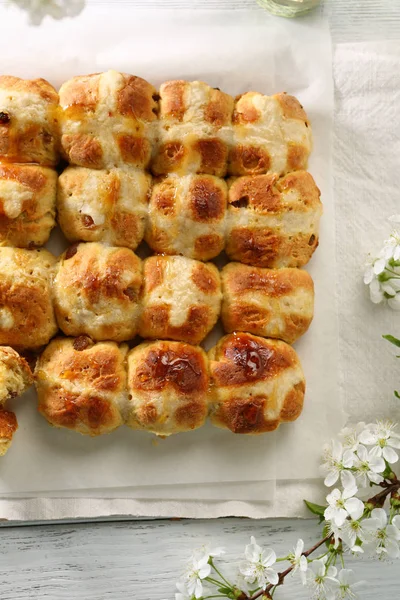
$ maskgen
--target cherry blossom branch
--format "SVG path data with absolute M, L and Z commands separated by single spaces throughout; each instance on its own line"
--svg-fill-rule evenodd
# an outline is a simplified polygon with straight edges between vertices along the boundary
M 392 483 L 382 482 L 381 486 L 385 484 L 385 489 L 369 499 L 367 504 L 371 504 L 374 507 L 382 507 L 387 497 L 392 494 L 397 492 L 400 488 L 400 481 L 396 476 Z M 263 590 L 261 590 L 252 596 L 245 595 L 238 598 L 238 600 L 256 600 L 259 598 L 271 598 L 270 592 L 274 588 L 283 584 L 286 577 L 293 571 L 294 567 L 293 564 L 284 571 L 278 574 L 279 578 L 279 582 L 276 585 L 270 584 Z M 311 554 L 325 543 L 333 538 L 334 534 L 332 533 L 322 539 L 309 549 L 301 554 L 306 557 L 310 556 Z
M 387 497 L 394 492 L 397 492 L 400 488 L 400 480 L 396 477 L 392 483 L 386 483 L 386 487 L 379 493 L 368 500 L 367 503 L 373 505 L 374 508 L 383 506 Z M 380 485 L 382 485 L 386 482 L 382 482 L 384 483 Z
M 281 585 L 284 583 L 284 579 L 291 573 L 295 566 L 292 565 L 284 571 L 278 574 L 279 578 L 279 581 L 276 585 L 270 584 L 264 589 L 266 590 L 261 590 L 252 596 L 242 596 L 244 597 L 237 600 L 255 600 L 261 597 L 271 598 L 270 593 L 269 593 L 273 588 Z M 301 554 L 306 557 L 309 556 L 321 546 L 332 538 L 334 534 L 329 534 L 322 539 L 309 549 Z

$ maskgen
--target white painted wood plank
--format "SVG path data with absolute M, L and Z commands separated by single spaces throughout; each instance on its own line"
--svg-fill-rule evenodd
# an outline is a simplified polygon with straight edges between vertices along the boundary
M 284 520 L 256 521 L 236 519 L 226 519 L 211 521 L 158 521 L 39 526 L 1 529 L 0 566 L 0 600 L 79 600 L 129 600 L 161 600 L 174 598 L 174 584 L 193 548 L 207 542 L 225 546 L 230 560 L 238 560 L 250 535 L 256 535 L 260 542 L 274 548 L 278 555 L 286 554 L 301 536 L 309 546 L 316 542 L 319 529 L 316 521 Z M 397 600 L 400 596 L 400 564 L 381 563 L 371 560 L 350 558 L 349 562 L 361 579 L 367 579 L 369 584 L 362 595 L 363 600 Z M 306 600 L 307 592 L 291 579 L 276 598 L 284 600 Z

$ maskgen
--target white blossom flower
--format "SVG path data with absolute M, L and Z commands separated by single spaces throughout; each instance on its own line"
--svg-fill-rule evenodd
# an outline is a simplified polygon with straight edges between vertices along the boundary
M 360 444 L 360 445 L 357 451 L 357 459 L 354 466 L 358 485 L 363 488 L 366 488 L 369 484 L 371 482 L 378 484 L 383 481 L 383 477 L 380 475 L 385 469 L 385 463 L 382 457 L 376 456 L 371 448 L 369 452 L 366 447 Z
M 335 484 L 338 480 L 340 475 L 342 485 L 345 488 L 352 488 L 355 484 L 355 479 L 351 471 L 347 470 L 353 466 L 355 458 L 354 453 L 350 450 L 344 450 L 342 444 L 335 439 L 331 444 L 326 446 L 324 450 L 324 462 L 322 466 L 322 470 L 328 473 L 324 480 L 324 484 L 329 487 Z
M 335 579 L 337 573 L 337 569 L 332 566 L 326 568 L 326 557 L 322 559 L 316 559 L 309 564 L 309 568 L 307 572 L 307 585 L 312 591 L 314 597 L 318 599 L 334 600 L 339 588 L 339 583 L 337 579 Z
M 372 302 L 377 304 L 386 300 L 389 306 L 395 310 L 400 310 L 400 234 L 395 229 L 384 243 L 381 250 L 376 257 L 369 256 L 365 266 L 364 279 L 364 283 L 369 286 L 370 298 Z M 394 216 L 390 220 L 395 223 L 398 216 Z
M 207 545 L 204 545 L 197 549 L 193 552 L 193 556 L 198 560 L 206 559 L 206 562 L 208 562 L 210 558 L 218 557 L 225 554 L 225 550 L 219 547 L 215 548 L 211 548 Z
M 387 514 L 385 510 L 381 508 L 377 508 L 372 510 L 370 518 L 364 521 L 364 528 L 366 532 L 366 541 L 363 547 L 366 552 L 372 553 L 376 553 L 381 557 L 387 556 L 390 558 L 398 558 L 400 555 L 399 543 L 400 539 L 400 518 L 394 517 L 392 524 L 387 524 Z
M 300 577 L 303 584 L 305 583 L 306 579 L 306 572 L 308 568 L 308 562 L 306 556 L 303 555 L 304 549 L 304 541 L 301 539 L 299 539 L 294 549 L 293 553 L 289 555 L 289 559 L 293 567 L 292 576 L 299 570 Z
M 400 434 L 395 431 L 397 425 L 389 421 L 379 421 L 375 424 L 370 424 L 366 430 L 360 435 L 360 440 L 363 444 L 374 446 L 374 447 L 371 451 L 375 456 L 382 457 L 390 464 L 396 463 L 399 457 L 393 448 L 400 449 Z
M 364 585 L 364 582 L 356 582 L 354 572 L 349 569 L 341 569 L 337 577 L 339 583 L 339 587 L 338 598 L 343 599 L 348 599 L 355 600 L 359 597 L 356 591 L 357 590 Z
M 363 553 L 362 546 L 357 543 L 358 539 L 362 543 L 366 541 L 367 536 L 366 532 L 364 528 L 364 521 L 359 519 L 362 515 L 360 510 L 356 518 L 347 519 L 344 523 L 341 529 L 339 534 L 344 546 L 348 548 L 351 552 L 358 553 Z
M 353 452 L 357 450 L 360 443 L 359 438 L 360 434 L 365 430 L 366 426 L 365 422 L 360 422 L 354 426 L 350 427 L 346 427 L 341 430 L 339 434 L 339 439 L 341 440 L 344 450 L 349 450 Z
M 83 9 L 85 4 L 85 0 L 10 0 L 19 7 L 28 11 L 31 24 L 38 25 L 42 22 L 43 18 L 48 15 L 54 19 L 61 19 L 64 17 L 73 17 L 79 14 Z
M 177 584 L 177 587 L 180 593 L 184 595 L 186 594 L 190 597 L 201 598 L 203 594 L 203 587 L 202 580 L 209 576 L 211 571 L 211 567 L 208 563 L 208 556 L 204 555 L 200 558 L 193 556 L 189 564 L 185 574 Z M 177 600 L 184 600 L 180 598 Z
M 364 507 L 362 501 L 357 498 L 353 497 L 357 490 L 355 486 L 352 488 L 344 489 L 342 493 L 339 489 L 334 489 L 326 498 L 329 505 L 324 512 L 324 516 L 327 521 L 333 521 L 337 527 L 341 527 L 349 515 L 353 518 L 360 518 L 356 516 L 362 514 Z
M 244 577 L 247 583 L 252 583 L 257 582 L 258 586 L 264 589 L 270 583 L 275 585 L 279 582 L 279 577 L 276 571 L 270 567 L 276 562 L 276 554 L 271 548 L 264 549 L 257 545 L 256 539 L 252 535 L 250 544 L 245 547 L 245 555 L 246 561 L 243 561 L 239 569 L 241 573 Z

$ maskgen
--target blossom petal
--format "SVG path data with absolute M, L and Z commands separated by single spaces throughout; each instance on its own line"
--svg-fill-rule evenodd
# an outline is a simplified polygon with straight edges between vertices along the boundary
M 360 433 L 359 437 L 359 441 L 363 444 L 368 445 L 372 445 L 376 443 L 377 442 L 377 438 L 375 434 L 370 431 L 369 429 L 366 429 Z M 358 455 L 359 453 L 360 447 L 358 450 Z M 367 449 L 364 446 L 365 450 Z
M 393 524 L 389 524 L 386 529 L 387 536 L 390 538 L 394 540 L 400 540 L 400 530 Z
M 397 453 L 389 446 L 385 446 L 383 449 L 383 456 L 385 460 L 391 464 L 393 464 L 397 462 L 399 458 Z
M 394 541 L 390 539 L 388 539 L 385 544 L 385 548 L 389 557 L 392 558 L 397 558 L 400 556 L 400 552 L 399 545 Z
M 362 515 L 364 511 L 364 505 L 362 501 L 357 498 L 349 498 L 345 503 L 345 507 L 347 511 L 354 520 L 358 520 Z
M 363 522 L 363 528 L 368 532 L 372 533 L 376 532 L 379 528 L 380 524 L 379 520 L 376 518 L 369 518 L 364 521 Z
M 302 554 L 304 550 L 304 542 L 302 539 L 298 539 L 295 549 L 295 555 L 296 557 L 300 557 Z
M 379 528 L 383 530 L 386 526 L 387 522 L 387 515 L 386 511 L 382 508 L 376 508 L 371 511 L 371 518 L 377 520 L 379 524 Z
M 278 573 L 273 569 L 270 568 L 266 569 L 266 576 L 268 580 L 271 584 L 275 585 L 279 582 L 279 578 Z
M 393 525 L 399 529 L 400 529 L 400 515 L 397 515 L 393 518 L 392 523 Z
M 211 566 L 208 564 L 199 569 L 198 574 L 199 578 L 202 579 L 203 579 L 209 576 L 211 572 Z
M 344 488 L 346 489 L 350 489 L 356 487 L 356 483 L 355 478 L 352 472 L 347 470 L 343 470 L 341 473 L 341 482 Z
M 262 556 L 262 563 L 264 567 L 269 567 L 275 563 L 276 561 L 276 554 L 272 549 L 268 548 L 263 551 Z
M 333 469 L 326 477 L 324 481 L 324 485 L 328 487 L 330 487 L 336 483 L 339 477 L 339 471 L 337 470 L 333 471 Z
M 381 274 L 384 270 L 386 265 L 386 261 L 384 258 L 380 258 L 374 262 L 373 269 L 375 275 L 377 275 Z

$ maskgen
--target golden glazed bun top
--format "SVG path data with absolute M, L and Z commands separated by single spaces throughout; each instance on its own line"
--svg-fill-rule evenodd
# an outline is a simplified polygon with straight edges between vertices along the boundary
M 295 97 L 282 93 L 271 96 L 266 96 L 256 92 L 247 92 L 236 99 L 233 117 L 233 143 L 229 163 L 229 174 L 234 175 L 256 175 L 266 173 L 273 173 L 282 174 L 307 168 L 308 158 L 312 148 L 312 137 L 311 128 L 306 114 L 303 108 Z
M 222 270 L 221 274 L 223 294 L 222 315 L 222 320 L 225 331 L 229 332 L 240 331 L 246 331 L 260 336 L 278 338 L 290 343 L 294 342 L 307 331 L 313 317 L 314 299 L 314 285 L 311 277 L 305 270 L 288 268 L 278 269 L 265 269 L 234 263 L 228 263 Z
M 103 73 L 74 77 L 62 85 L 59 92 L 61 109 L 61 143 L 64 156 L 71 164 L 96 169 L 105 168 L 127 164 L 133 167 L 144 168 L 148 165 L 151 155 L 153 131 L 150 124 L 157 119 L 157 96 L 155 88 L 145 80 L 131 75 L 111 70 Z
M 25 80 L 11 76 L 0 76 L 0 159 L 16 163 L 36 163 L 46 166 L 53 166 L 58 163 L 59 153 L 59 122 L 58 95 L 55 89 L 44 79 Z
M 55 257 L 45 249 L 35 250 L 28 250 L 16 248 L 0 247 L 0 344 L 13 346 L 19 349 L 31 349 L 38 348 L 49 342 L 50 338 L 54 336 L 58 329 L 56 323 L 52 303 L 51 284 L 52 270 L 56 261 Z
M 33 376 L 30 368 L 26 360 L 10 347 L 6 346 L 0 346 L 0 405 L 4 405 L 7 400 L 20 396 L 33 384 Z
M 180 256 L 158 256 L 145 259 L 144 265 L 143 311 L 139 330 L 139 334 L 144 338 L 174 339 L 196 344 L 200 343 L 216 323 L 220 312 L 221 294 L 220 279 L 218 269 L 211 263 L 204 263 Z
M 104 170 L 97 170 L 78 167 L 69 167 L 59 176 L 57 200 L 58 221 L 65 236 L 71 242 L 83 241 L 94 242 L 104 242 L 118 246 L 125 246 L 135 250 L 143 238 L 147 216 L 148 196 L 151 190 L 151 177 L 140 170 L 115 168 Z
M 272 268 L 299 267 L 307 263 L 318 245 L 319 223 L 322 212 L 322 205 L 320 201 L 320 192 L 310 174 L 304 171 L 297 171 L 280 178 L 276 175 L 260 175 L 252 177 L 241 177 L 230 181 L 226 234 L 226 253 L 230 259 L 255 266 Z
M 51 231 L 55 224 L 55 206 L 57 174 L 53 169 L 32 165 L 5 164 L 0 164 L 0 243 L 5 245 L 31 248 L 44 245 L 48 240 Z
M 175 172 L 179 174 L 196 173 L 206 173 L 222 177 L 226 174 L 229 145 L 231 134 L 231 120 L 233 108 L 233 98 L 217 89 L 212 87 L 201 81 L 190 82 L 181 80 L 163 82 L 160 88 L 159 141 L 154 159 L 152 163 L 152 170 L 157 175 Z
M 161 436 L 168 436 L 172 434 L 195 429 L 204 424 L 208 411 L 208 398 L 209 380 L 206 355 L 201 348 L 180 342 L 168 341 L 157 341 L 138 345 L 130 352 L 128 358 L 128 386 L 130 397 L 130 413 L 127 424 L 134 429 L 144 429 Z
M 112 247 L 97 243 L 82 243 L 70 247 L 60 258 L 55 271 L 54 286 L 54 301 L 57 320 L 60 327 L 65 334 L 75 336 L 86 334 L 95 340 L 108 340 L 121 341 L 133 338 L 136 334 L 140 312 L 140 296 L 142 281 L 142 273 L 141 260 L 128 248 Z
M 209 351 L 209 364 L 212 383 L 214 404 L 212 409 L 211 420 L 217 426 L 229 429 L 235 433 L 258 434 L 276 429 L 280 423 L 297 419 L 302 410 L 305 387 L 304 377 L 298 356 L 292 347 L 279 340 L 266 339 L 246 333 L 229 334 L 220 339 L 217 345 Z
M 68 428 L 83 434 L 95 436 L 111 432 L 122 424 L 127 401 L 125 360 L 128 347 L 124 345 L 120 347 L 115 342 L 102 342 L 95 344 L 86 335 L 75 338 L 56 338 L 47 347 L 40 357 L 35 370 L 35 380 L 38 396 L 40 413 L 54 426 Z
M 154 252 L 169 254 L 179 254 L 199 260 L 208 260 L 216 256 L 222 251 L 224 246 L 225 220 L 227 197 L 227 187 L 224 180 L 208 175 L 189 175 L 181 177 L 172 174 L 154 185 L 149 206 L 149 219 L 145 237 L 146 241 Z

